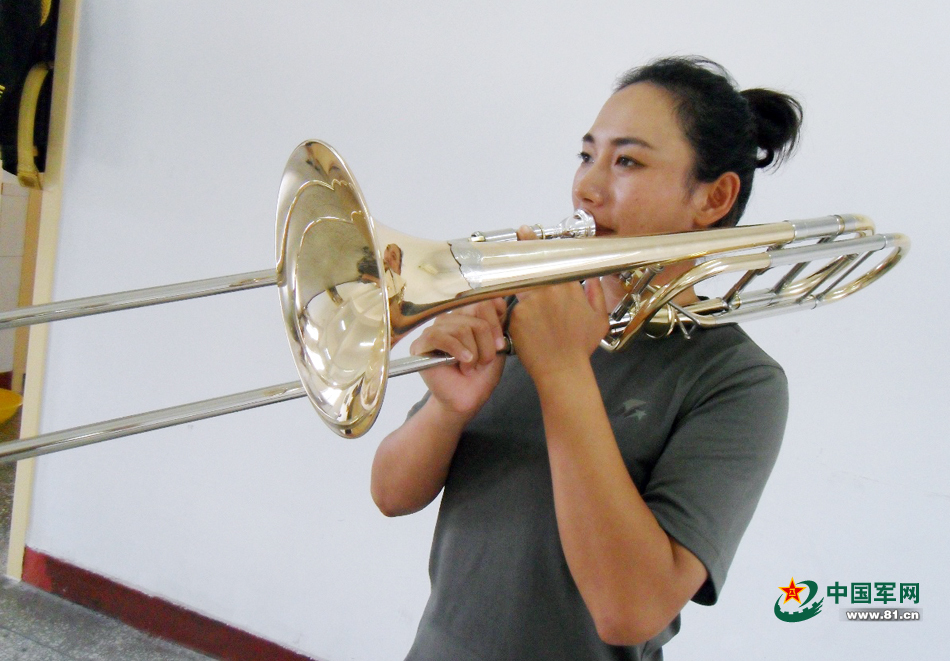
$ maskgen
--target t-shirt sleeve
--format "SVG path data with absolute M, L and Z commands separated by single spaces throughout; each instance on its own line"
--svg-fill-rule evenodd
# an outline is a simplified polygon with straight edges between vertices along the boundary
M 708 579 L 692 599 L 698 603 L 709 605 L 716 601 L 743 533 L 748 525 L 778 454 L 788 412 L 788 393 L 786 376 L 777 364 L 758 364 L 724 374 L 719 370 L 703 375 L 692 388 L 667 444 L 653 470 L 643 494 L 644 499 L 666 532 L 695 555 L 707 567 Z
M 431 391 L 427 390 L 423 397 L 410 408 L 407 414 L 406 419 L 407 420 L 416 414 L 424 405 L 431 395 Z

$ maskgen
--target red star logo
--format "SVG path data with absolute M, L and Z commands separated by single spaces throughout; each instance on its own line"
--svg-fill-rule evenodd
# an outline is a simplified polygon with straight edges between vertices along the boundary
M 794 599 L 800 604 L 802 603 L 798 593 L 805 589 L 805 586 L 796 586 L 793 577 L 788 587 L 778 587 L 781 591 L 785 592 L 786 596 L 783 604 L 787 603 L 790 600 Z

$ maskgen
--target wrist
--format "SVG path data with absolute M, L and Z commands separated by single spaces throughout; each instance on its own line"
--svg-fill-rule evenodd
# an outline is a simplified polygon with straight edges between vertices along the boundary
M 588 372 L 592 373 L 589 356 L 576 352 L 563 352 L 549 356 L 544 360 L 525 365 L 538 390 L 549 386 L 561 389 L 565 383 L 569 383 L 575 380 L 580 376 Z
M 588 360 L 581 364 L 566 366 L 564 370 L 546 374 L 535 381 L 544 421 L 545 435 L 553 463 L 556 455 L 568 447 L 571 462 L 575 460 L 574 450 L 585 445 L 582 441 L 612 433 L 603 410 L 603 402 L 595 374 Z M 608 424 L 602 429 L 601 422 Z
M 450 433 L 459 433 L 477 413 L 478 409 L 470 410 L 460 410 L 442 401 L 434 395 L 431 395 L 420 413 L 424 412 L 430 423 L 436 425 Z

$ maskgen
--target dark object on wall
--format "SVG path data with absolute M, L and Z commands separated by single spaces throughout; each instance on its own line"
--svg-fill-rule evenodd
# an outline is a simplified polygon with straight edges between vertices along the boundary
M 52 82 L 51 70 L 55 52 L 56 28 L 59 0 L 0 0 L 0 156 L 5 170 L 17 175 L 23 185 L 40 188 L 38 172 L 44 171 L 48 140 Z M 19 135 L 21 125 L 27 135 Z M 18 141 L 22 144 L 18 152 Z

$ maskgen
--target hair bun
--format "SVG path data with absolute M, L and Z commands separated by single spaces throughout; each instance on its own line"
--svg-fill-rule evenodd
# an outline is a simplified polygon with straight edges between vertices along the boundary
M 768 89 L 755 88 L 742 91 L 741 94 L 749 104 L 754 120 L 756 143 L 761 153 L 756 162 L 756 168 L 764 168 L 772 165 L 777 166 L 790 156 L 797 145 L 802 121 L 802 106 L 797 100 L 786 94 Z

